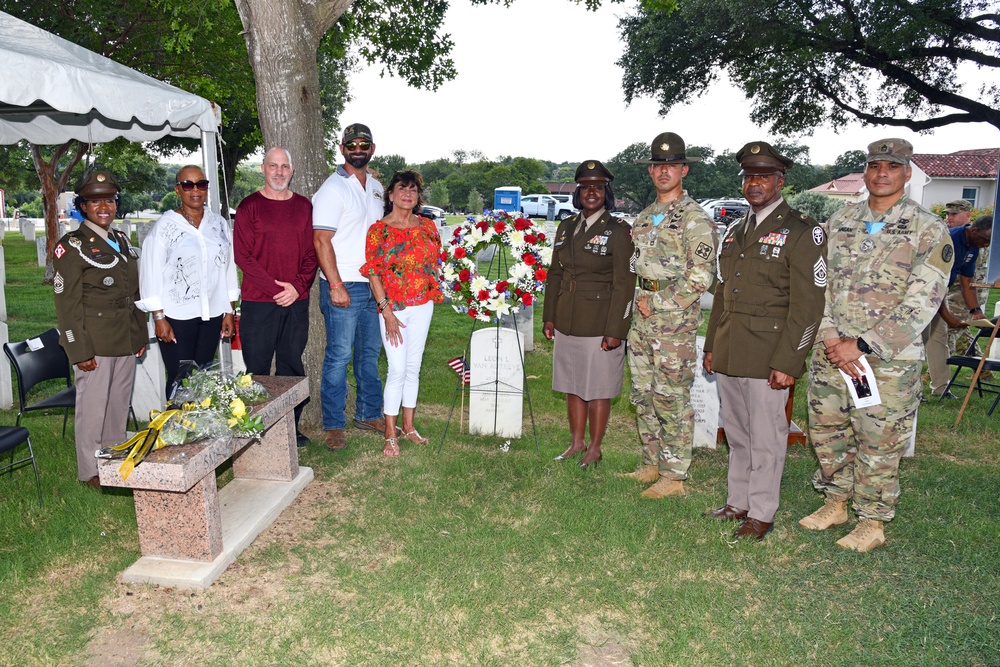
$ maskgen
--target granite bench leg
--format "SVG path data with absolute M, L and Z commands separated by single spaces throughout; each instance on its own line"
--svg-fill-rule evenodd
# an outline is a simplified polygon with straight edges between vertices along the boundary
M 294 419 L 294 412 L 288 411 L 263 433 L 259 440 L 246 447 L 233 456 L 233 472 L 235 478 L 261 479 L 279 481 L 290 481 L 295 478 L 299 471 Z
M 141 554 L 145 556 L 153 556 L 200 561 L 212 561 L 223 551 L 222 526 L 215 471 L 213 470 L 186 492 L 153 491 L 138 489 L 133 490 Z

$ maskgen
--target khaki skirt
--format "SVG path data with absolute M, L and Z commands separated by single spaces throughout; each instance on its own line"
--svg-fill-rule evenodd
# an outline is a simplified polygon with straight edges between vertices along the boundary
M 607 351 L 601 350 L 602 336 L 590 337 L 580 337 L 562 334 L 557 330 L 554 337 L 553 368 L 553 390 L 578 396 L 585 401 L 617 397 L 621 392 L 626 348 L 625 342 L 615 350 Z

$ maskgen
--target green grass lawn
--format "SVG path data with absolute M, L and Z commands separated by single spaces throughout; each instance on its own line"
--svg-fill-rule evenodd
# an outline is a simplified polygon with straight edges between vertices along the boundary
M 504 439 L 460 434 L 457 412 L 438 453 L 457 378 L 444 361 L 462 353 L 472 322 L 441 305 L 435 315 L 423 368 L 418 427 L 433 440 L 430 446 L 405 445 L 398 461 L 381 456 L 381 438 L 350 429 L 347 450 L 333 454 L 314 442 L 299 457 L 317 476 L 294 504 L 204 593 L 120 583 L 118 575 L 139 556 L 132 495 L 124 490 L 93 491 L 76 482 L 72 433 L 60 438 L 61 416 L 27 416 L 42 476 L 45 507 L 39 510 L 30 468 L 0 477 L 0 616 L 5 628 L 0 665 L 843 665 L 1000 665 L 1000 511 L 1000 441 L 994 420 L 984 417 L 990 399 L 974 398 L 960 427 L 952 427 L 959 405 L 932 403 L 921 406 L 916 458 L 904 460 L 901 470 L 903 495 L 885 547 L 867 555 L 843 551 L 833 544 L 848 528 L 819 533 L 801 530 L 796 521 L 822 503 L 809 482 L 817 464 L 809 447 L 790 449 L 775 530 L 763 543 L 733 543 L 730 525 L 709 522 L 700 513 L 725 501 L 726 450 L 696 450 L 689 496 L 650 502 L 639 497 L 640 486 L 618 475 L 633 470 L 639 459 L 633 412 L 625 396 L 615 401 L 602 465 L 589 471 L 550 460 L 568 444 L 563 396 L 550 391 L 551 346 L 537 334 L 526 368 L 542 457 L 528 434 L 503 452 Z M 8 233 L 5 243 L 10 339 L 17 340 L 54 326 L 51 289 L 42 285 L 32 246 Z M 804 425 L 804 391 L 799 391 L 796 420 Z M 0 423 L 13 424 L 17 411 L 3 411 Z

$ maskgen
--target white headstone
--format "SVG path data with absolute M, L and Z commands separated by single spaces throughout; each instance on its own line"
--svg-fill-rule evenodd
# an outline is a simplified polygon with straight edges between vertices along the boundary
M 471 374 L 469 414 L 470 434 L 489 434 L 513 438 L 521 436 L 522 428 L 524 371 L 518 332 L 508 329 L 493 327 L 476 331 L 472 334 L 470 346 L 470 370 Z
M 691 402 L 695 413 L 694 422 L 694 447 L 704 447 L 715 449 L 717 445 L 717 436 L 720 425 L 720 400 L 716 377 L 707 375 L 703 366 L 705 336 L 697 336 L 697 362 L 694 382 L 691 391 Z
M 151 319 L 148 323 L 149 340 L 144 357 L 137 363 L 132 394 L 132 407 L 139 421 L 149 421 L 150 410 L 163 410 L 166 404 L 165 370 L 158 342 L 155 336 L 155 329 Z
M 126 221 L 127 222 L 117 222 L 112 224 L 113 228 L 124 233 L 127 237 L 131 238 L 131 223 Z
M 522 306 L 517 314 L 506 315 L 501 317 L 501 327 L 509 329 L 515 329 L 521 334 L 524 345 L 524 352 L 528 352 L 533 351 L 533 332 L 534 328 L 533 319 L 533 306 L 526 307 Z
M 149 222 L 142 222 L 136 223 L 137 233 L 137 241 L 140 248 L 153 225 L 153 223 Z
M 0 409 L 11 409 L 13 406 L 12 383 L 11 369 L 9 364 L 5 359 L 0 368 Z M 9 342 L 9 333 L 6 321 L 0 321 L 0 346 Z M 2 259 L 2 253 L 0 253 L 0 259 Z
M 38 265 L 40 267 L 45 267 L 47 259 L 46 244 L 47 239 L 44 235 L 35 239 L 36 248 Z
M 27 219 L 21 218 L 19 225 L 20 231 L 25 240 L 29 242 L 33 242 L 35 238 L 35 223 Z

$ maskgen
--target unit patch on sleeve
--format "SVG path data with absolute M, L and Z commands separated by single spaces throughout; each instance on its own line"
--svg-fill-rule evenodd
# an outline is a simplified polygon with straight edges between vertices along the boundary
M 65 247 L 60 243 L 53 249 L 53 253 L 57 259 L 61 259 L 61 258 L 66 251 Z
M 705 243 L 699 243 L 696 249 L 695 254 L 703 259 L 710 259 L 713 254 L 713 248 L 709 245 Z

